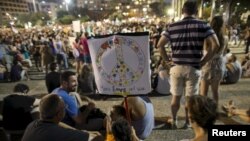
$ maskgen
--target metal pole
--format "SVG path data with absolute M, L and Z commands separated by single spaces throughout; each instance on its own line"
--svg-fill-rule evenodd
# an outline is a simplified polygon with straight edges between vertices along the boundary
M 211 21 L 214 16 L 215 12 L 215 0 L 212 0 L 212 4 L 210 17 L 209 21 Z
M 35 0 L 33 0 L 33 5 L 34 11 L 36 14 L 37 11 L 36 4 Z
M 68 11 L 68 5 L 66 1 L 65 5 L 66 7 L 66 11 Z
M 173 16 L 175 19 L 176 14 L 175 7 L 175 0 L 172 0 L 172 8 L 174 11 Z
M 203 6 L 204 0 L 201 0 L 199 11 L 199 18 L 202 18 L 203 14 Z

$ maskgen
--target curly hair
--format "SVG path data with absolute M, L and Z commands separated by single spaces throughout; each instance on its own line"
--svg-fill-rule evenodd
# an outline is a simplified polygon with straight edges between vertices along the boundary
M 120 118 L 119 119 L 113 122 L 112 127 L 112 132 L 114 136 L 116 141 L 132 141 L 131 134 L 132 132 L 131 127 L 126 119 Z
M 25 93 L 25 94 L 29 92 L 29 86 L 25 84 L 21 83 L 19 83 L 15 85 L 13 90 L 14 92 L 18 92 Z
M 199 95 L 193 95 L 195 96 L 191 96 L 188 102 L 189 117 L 191 121 L 191 122 L 195 122 L 201 127 L 205 130 L 206 130 L 215 123 L 216 119 L 218 115 L 217 110 L 217 105 L 215 101 L 207 97 Z

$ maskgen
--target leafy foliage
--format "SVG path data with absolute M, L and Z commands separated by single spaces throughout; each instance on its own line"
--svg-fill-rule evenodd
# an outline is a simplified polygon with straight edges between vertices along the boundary
M 166 4 L 161 2 L 155 2 L 150 4 L 150 8 L 151 8 L 153 13 L 158 16 L 163 16 L 164 15 L 164 11 Z
M 71 24 L 73 20 L 74 21 L 76 18 L 74 16 L 70 15 L 66 15 L 61 18 L 57 20 L 62 24 Z
M 37 12 L 37 13 L 21 14 L 18 16 L 18 19 L 20 24 L 24 24 L 28 22 L 31 22 L 33 26 L 34 25 L 44 25 L 48 22 L 47 21 L 51 20 L 50 16 L 47 13 L 43 12 Z

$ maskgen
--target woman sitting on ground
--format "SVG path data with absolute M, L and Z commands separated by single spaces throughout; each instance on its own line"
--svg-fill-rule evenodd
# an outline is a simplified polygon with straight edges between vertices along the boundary
M 170 77 L 169 72 L 171 65 L 166 63 L 166 61 L 162 60 L 162 59 L 161 57 L 159 61 L 160 63 L 157 69 L 157 70 L 156 74 L 157 73 L 156 77 L 154 81 L 154 86 L 156 91 L 160 94 L 170 94 Z
M 17 81 L 24 80 L 25 76 L 27 81 L 28 79 L 29 81 L 29 76 L 27 72 L 28 70 L 29 69 L 23 66 L 16 60 L 13 61 L 13 67 L 12 65 L 10 73 L 11 79 L 11 81 L 15 82 Z
M 230 56 L 229 57 L 226 64 L 226 70 L 224 75 L 223 82 L 221 83 L 226 84 L 230 84 L 237 83 L 241 77 L 242 73 L 242 69 L 241 65 L 237 59 L 237 57 L 233 54 Z
M 95 87 L 94 74 L 93 74 L 89 65 L 83 65 L 83 67 L 82 67 L 80 75 L 78 77 L 78 90 L 80 94 L 85 93 L 94 93 L 95 91 Z

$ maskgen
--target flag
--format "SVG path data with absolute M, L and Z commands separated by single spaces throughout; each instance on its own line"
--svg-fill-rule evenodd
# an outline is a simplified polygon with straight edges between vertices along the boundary
M 98 91 L 102 94 L 121 95 L 148 94 L 151 90 L 150 68 L 149 61 L 150 60 L 149 53 L 149 36 L 148 32 L 143 32 L 141 33 L 132 33 L 109 35 L 104 36 L 94 37 L 88 40 L 89 48 L 92 61 L 93 69 L 96 83 Z

